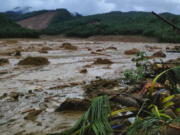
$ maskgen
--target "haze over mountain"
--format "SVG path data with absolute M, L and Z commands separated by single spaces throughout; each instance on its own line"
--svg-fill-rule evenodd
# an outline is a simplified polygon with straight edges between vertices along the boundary
M 21 14 L 24 14 L 32 11 L 32 7 L 15 7 L 13 10 L 9 11 L 6 12 L 13 12 Z

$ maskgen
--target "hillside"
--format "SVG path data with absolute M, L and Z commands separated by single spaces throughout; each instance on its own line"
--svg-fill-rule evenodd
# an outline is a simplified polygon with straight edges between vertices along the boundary
M 180 36 L 175 32 L 173 30 L 170 26 L 158 19 L 150 13 L 146 12 L 109 12 L 111 13 L 100 14 L 96 15 L 86 16 L 80 18 L 76 18 L 72 20 L 61 22 L 51 23 L 47 29 L 43 31 L 42 32 L 48 35 L 52 35 L 63 34 L 66 36 L 85 37 L 87 37 L 95 35 L 140 35 L 157 38 L 160 42 L 180 42 Z M 168 19 L 178 26 L 180 26 L 180 16 L 171 14 L 169 13 L 163 13 L 162 16 Z
M 48 12 L 35 16 L 31 17 L 17 22 L 19 24 L 23 27 L 36 30 L 41 30 L 47 28 L 52 19 L 56 14 L 56 12 Z
M 45 10 L 35 11 L 23 14 L 12 12 L 7 12 L 2 14 L 5 15 L 12 20 L 15 21 L 22 26 L 30 29 L 39 30 L 41 34 L 52 35 L 63 35 L 73 37 L 82 37 L 84 38 L 92 36 L 101 35 L 138 35 L 155 38 L 159 40 L 159 42 L 171 42 L 175 43 L 180 42 L 180 34 L 174 31 L 171 26 L 170 26 L 158 19 L 149 12 L 126 12 L 114 11 L 109 13 L 99 14 L 88 16 L 82 16 L 79 14 L 73 14 L 66 9 L 58 9 L 56 10 Z M 168 13 L 164 13 L 160 15 L 169 20 L 176 25 L 180 27 L 180 15 L 176 15 Z
M 65 9 L 59 9 L 55 10 L 45 10 L 35 11 L 27 13 L 21 13 L 17 12 L 9 11 L 5 13 L 1 13 L 6 16 L 13 21 L 15 21 L 23 27 L 35 30 L 41 30 L 46 28 L 51 24 L 57 23 L 65 21 L 72 19 L 81 17 L 81 15 L 79 14 L 73 15 L 72 13 Z
M 0 38 L 12 38 L 27 37 L 35 38 L 39 37 L 39 33 L 33 30 L 28 30 L 30 29 L 23 28 L 19 25 L 8 19 L 5 16 L 1 15 L 0 16 Z

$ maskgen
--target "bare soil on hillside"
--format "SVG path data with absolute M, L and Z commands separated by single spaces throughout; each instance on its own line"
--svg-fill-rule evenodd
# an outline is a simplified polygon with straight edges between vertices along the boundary
M 49 12 L 39 15 L 26 19 L 16 22 L 19 24 L 23 27 L 35 30 L 41 30 L 47 28 L 52 19 L 56 14 L 56 12 Z

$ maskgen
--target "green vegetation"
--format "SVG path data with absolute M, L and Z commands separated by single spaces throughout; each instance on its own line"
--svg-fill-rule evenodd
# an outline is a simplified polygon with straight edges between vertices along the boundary
M 23 28 L 19 25 L 15 23 L 10 20 L 9 20 L 2 15 L 0 15 L 0 38 L 18 38 L 22 37 L 37 38 L 39 35 L 39 33 L 33 30 L 31 30 Z
M 125 78 L 131 82 L 129 83 L 137 83 L 138 81 L 142 81 L 142 80 L 145 76 L 145 68 L 142 66 L 138 66 L 140 67 L 136 67 L 138 68 L 134 70 L 126 70 L 124 73 Z
M 158 19 L 150 13 L 146 12 L 110 12 L 112 13 L 101 14 L 89 16 L 85 16 L 80 18 L 74 18 L 73 20 L 69 20 L 64 22 L 61 22 L 51 23 L 47 29 L 42 32 L 50 35 L 63 34 L 67 36 L 83 37 L 87 37 L 95 35 L 141 35 L 149 37 L 153 37 L 157 38 L 160 42 L 180 42 L 180 35 L 179 35 L 173 30 L 171 26 L 170 26 Z M 165 14 L 161 14 L 161 15 L 169 20 L 175 24 L 175 25 L 180 26 L 180 16 L 167 13 L 163 13 Z
M 67 9 L 57 9 L 56 12 L 57 12 L 54 18 L 52 19 L 51 24 L 52 25 L 56 24 L 60 22 L 68 21 L 73 19 L 81 17 L 81 15 L 79 14 L 75 15 L 75 16 L 70 13 Z
M 74 16 L 68 10 L 64 9 L 58 9 L 56 10 L 46 10 L 36 11 L 24 14 L 14 13 L 15 12 L 0 13 L 6 16 L 13 21 L 17 21 L 25 19 L 42 14 L 48 12 L 58 12 L 55 16 L 51 21 L 47 29 L 40 31 L 41 34 L 53 35 L 57 35 L 61 34 L 66 36 L 75 37 L 83 37 L 83 38 L 96 35 L 138 35 L 156 38 L 160 42 L 167 42 L 180 43 L 180 34 L 167 24 L 158 19 L 149 12 L 113 12 L 88 16 L 82 16 L 78 14 Z M 169 20 L 176 25 L 180 27 L 180 16 L 168 13 L 164 13 L 160 15 Z M 15 34 L 13 32 L 19 30 L 13 30 L 11 31 L 7 27 L 5 28 L 9 30 L 4 30 L 2 31 L 10 31 L 8 33 L 12 33 L 11 35 L 5 37 L 10 37 Z M 20 30 L 24 34 L 17 34 L 17 37 L 20 37 L 20 35 L 26 35 L 27 31 L 26 29 Z M 26 37 L 29 37 L 28 33 Z M 33 33 L 29 35 L 34 35 Z M 6 33 L 4 35 L 8 34 Z

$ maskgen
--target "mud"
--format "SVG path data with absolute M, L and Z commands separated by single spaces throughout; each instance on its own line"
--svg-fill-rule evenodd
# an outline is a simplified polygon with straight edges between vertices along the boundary
M 67 99 L 59 106 L 61 107 L 59 107 L 55 110 L 56 112 L 69 111 L 85 111 L 89 108 L 90 104 L 90 100 L 84 99 L 72 98 L 74 99 Z
M 19 61 L 18 65 L 31 65 L 38 66 L 45 65 L 49 64 L 49 62 L 47 58 L 43 57 L 28 57 L 24 59 L 20 61 Z
M 93 64 L 97 65 L 101 64 L 99 65 L 104 64 L 113 64 L 113 62 L 111 60 L 107 59 L 97 58 L 95 62 Z
M 156 57 L 165 58 L 166 56 L 166 54 L 161 51 L 157 51 L 159 52 L 155 52 L 152 56 L 152 57 Z
M 9 64 L 7 64 L 0 66 L 0 131 L 1 135 L 12 135 L 20 133 L 24 135 L 32 133 L 37 135 L 42 134 L 59 132 L 72 126 L 77 119 L 81 116 L 82 112 L 75 112 L 77 111 L 63 113 L 54 111 L 68 98 L 72 98 L 84 99 L 86 92 L 83 86 L 86 85 L 91 84 L 91 81 L 101 78 L 107 80 L 116 79 L 122 76 L 122 72 L 126 69 L 130 69 L 135 67 L 135 63 L 131 61 L 134 56 L 124 54 L 124 51 L 129 49 L 136 48 L 142 51 L 147 51 L 146 45 L 159 47 L 164 51 L 169 46 L 177 46 L 177 44 L 141 43 L 143 42 L 135 43 L 112 41 L 104 41 L 89 39 L 69 39 L 58 37 L 43 37 L 40 39 L 0 39 L 0 56 L 9 60 Z M 91 94 L 91 90 L 97 90 L 97 95 L 105 93 L 111 95 L 123 87 L 123 84 L 114 84 L 101 82 L 103 85 L 98 86 L 99 84 L 95 82 L 94 89 L 91 86 L 88 94 Z M 46 57 L 50 63 L 48 65 L 40 66 L 22 66 L 18 65 L 19 61 L 28 57 Z M 34 121 L 24 119 L 33 110 L 43 110 L 35 117 Z M 114 63 L 111 64 L 105 64 L 97 65 L 93 64 L 97 58 L 108 59 Z M 63 43 L 69 43 L 78 48 L 76 51 L 67 50 L 61 47 Z M 175 59 L 179 57 L 179 53 L 173 53 L 166 53 L 167 57 L 161 60 L 167 61 L 171 59 Z M 38 53 L 44 47 L 48 47 L 47 53 Z M 85 74 L 80 73 L 80 70 L 85 68 L 89 71 Z M 17 50 L 21 50 L 21 56 L 16 56 L 14 55 Z M 91 51 L 95 52 L 99 49 L 104 50 L 98 54 L 92 54 Z M 160 58 L 155 58 L 154 61 L 160 62 Z M 146 53 L 149 55 L 153 55 L 154 51 Z M 112 47 L 117 49 L 103 49 Z M 10 93 L 14 92 L 14 94 Z
M 132 48 L 134 49 L 126 50 L 124 53 L 127 55 L 134 55 L 139 53 L 140 51 L 140 50 L 136 48 Z
M 74 46 L 70 43 L 63 43 L 62 45 L 62 49 L 63 48 L 67 50 L 76 50 L 79 49 L 75 46 Z

